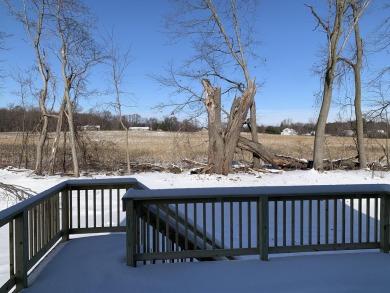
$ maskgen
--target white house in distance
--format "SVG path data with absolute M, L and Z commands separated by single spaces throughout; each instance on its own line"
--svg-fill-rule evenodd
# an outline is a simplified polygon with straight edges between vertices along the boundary
M 129 127 L 129 130 L 132 131 L 148 131 L 151 129 L 148 127 Z
M 296 135 L 298 134 L 297 131 L 291 128 L 285 128 L 281 133 L 281 135 Z
M 83 131 L 99 131 L 100 129 L 100 125 L 83 125 L 85 126 L 80 126 L 79 129 Z

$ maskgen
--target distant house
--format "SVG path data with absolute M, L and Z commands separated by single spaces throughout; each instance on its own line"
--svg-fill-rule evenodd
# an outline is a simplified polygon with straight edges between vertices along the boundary
M 129 130 L 132 131 L 150 131 L 150 128 L 148 127 L 129 127 Z
M 351 137 L 355 135 L 355 132 L 352 130 L 343 130 L 342 133 L 343 136 L 346 136 Z
M 82 131 L 99 131 L 100 129 L 100 125 L 83 125 L 85 126 L 81 126 L 78 128 Z
M 281 133 L 281 135 L 296 135 L 298 134 L 296 130 L 289 128 L 285 128 Z

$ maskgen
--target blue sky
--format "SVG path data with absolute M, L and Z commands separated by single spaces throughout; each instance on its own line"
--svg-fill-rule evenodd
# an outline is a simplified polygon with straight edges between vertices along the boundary
M 259 81 L 264 81 L 264 85 L 257 90 L 258 124 L 277 125 L 284 119 L 290 118 L 295 122 L 308 122 L 316 119 L 318 109 L 315 105 L 314 94 L 322 88 L 318 77 L 312 74 L 312 65 L 319 61 L 317 56 L 319 45 L 324 43 L 326 35 L 314 30 L 316 22 L 304 3 L 312 4 L 318 7 L 325 5 L 326 1 L 280 0 L 276 1 L 261 1 L 256 28 L 262 43 L 259 54 L 267 61 L 251 73 Z M 157 112 L 151 108 L 168 99 L 172 90 L 160 87 L 149 75 L 165 73 L 163 69 L 172 60 L 179 63 L 191 54 L 191 48 L 182 42 L 169 46 L 167 37 L 162 31 L 162 16 L 171 11 L 170 0 L 154 0 L 132 1 L 125 0 L 105 1 L 86 0 L 86 3 L 99 18 L 98 28 L 102 32 L 109 30 L 114 26 L 116 36 L 120 38 L 122 47 L 130 46 L 134 59 L 127 72 L 126 92 L 131 93 L 130 107 L 125 110 L 129 114 L 137 113 L 145 117 L 162 117 L 170 112 Z M 7 15 L 4 6 L 0 6 L 0 23 L 2 30 L 14 35 L 7 40 L 9 52 L 2 52 L 3 66 L 6 70 L 17 67 L 23 68 L 34 63 L 33 51 L 22 40 L 25 36 L 23 30 Z M 371 33 L 381 14 L 377 9 L 385 0 L 376 0 L 362 24 L 370 26 L 363 33 Z M 17 86 L 8 78 L 5 86 L 0 93 L 0 107 L 6 106 L 10 103 L 18 103 L 18 98 L 10 94 Z M 91 83 L 95 86 L 105 84 L 106 80 L 102 66 L 95 68 Z M 82 108 L 86 110 L 102 103 L 98 98 L 81 101 Z M 338 108 L 334 107 L 328 121 L 335 121 Z

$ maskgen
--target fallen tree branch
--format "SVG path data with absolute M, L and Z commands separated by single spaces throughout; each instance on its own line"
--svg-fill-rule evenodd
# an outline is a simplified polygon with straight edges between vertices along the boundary
M 193 165 L 203 166 L 207 166 L 207 164 L 191 160 L 184 158 L 186 159 L 182 159 L 182 161 Z
M 265 162 L 270 164 L 275 168 L 279 169 L 279 165 L 275 162 L 274 158 L 275 156 L 271 153 L 261 144 L 257 142 L 255 142 L 244 137 L 240 136 L 238 142 L 237 147 L 243 150 L 251 152 L 257 155 Z
M 304 164 L 308 164 L 308 161 L 305 159 L 294 158 L 294 157 L 283 155 L 277 154 L 274 156 L 278 157 L 283 158 L 285 159 L 294 161 L 298 163 Z
M 15 199 L 19 201 L 22 201 L 26 199 L 31 197 L 37 193 L 28 188 L 18 185 L 8 184 L 0 182 L 0 191 L 3 191 L 6 196 L 11 196 Z

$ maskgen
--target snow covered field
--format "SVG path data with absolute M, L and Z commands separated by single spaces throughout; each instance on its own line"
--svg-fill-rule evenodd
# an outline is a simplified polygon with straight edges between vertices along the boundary
M 269 263 L 256 260 L 248 260 L 217 262 L 161 264 L 143 266 L 132 268 L 125 266 L 125 239 L 123 234 L 111 234 L 75 239 L 60 245 L 54 252 L 52 257 L 39 267 L 38 271 L 31 280 L 32 286 L 26 292 L 143 292 L 157 291 L 162 292 L 341 292 L 389 292 L 390 282 L 388 275 L 390 264 L 390 255 L 376 251 L 327 253 L 304 255 L 271 255 Z M 335 184 L 390 184 L 390 173 L 363 171 L 336 171 L 320 173 L 313 170 L 285 172 L 281 174 L 259 174 L 258 176 L 246 174 L 233 174 L 228 176 L 155 173 L 144 173 L 131 176 L 150 188 L 179 188 L 202 187 L 318 185 Z M 0 182 L 28 187 L 38 193 L 66 179 L 62 177 L 37 177 L 30 171 L 7 170 L 0 171 Z M 8 266 L 1 266 L 7 254 L 1 240 L 0 245 L 0 280 L 2 275 L 8 274 Z M 0 210 L 14 203 L 3 195 L 0 199 Z M 7 231 L 3 227 L 0 231 L 0 239 L 5 239 Z M 93 178 L 106 178 L 103 174 Z

